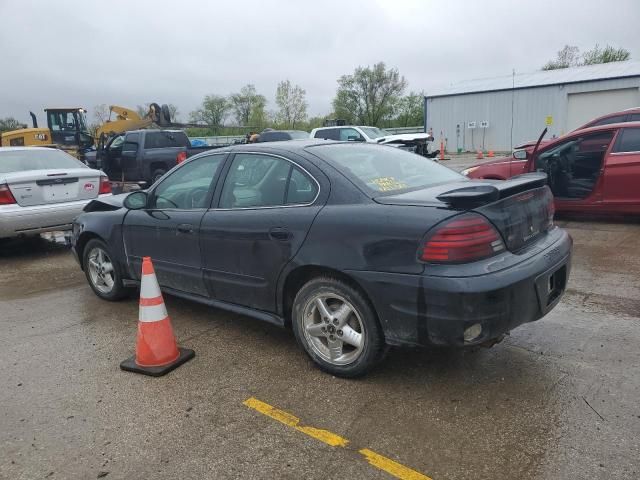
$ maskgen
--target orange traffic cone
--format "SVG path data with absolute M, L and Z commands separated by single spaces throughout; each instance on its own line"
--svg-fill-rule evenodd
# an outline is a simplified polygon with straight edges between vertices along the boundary
M 150 257 L 144 257 L 142 267 L 138 329 L 135 355 L 124 361 L 120 365 L 121 369 L 138 373 L 154 376 L 160 376 L 165 374 L 191 359 L 195 356 L 195 351 L 188 349 L 178 348 L 171 324 Z
M 491 151 L 489 151 L 487 156 L 490 158 L 494 157 L 494 152 L 490 150 Z
M 477 150 L 477 154 L 476 159 L 483 159 L 483 154 L 481 150 Z

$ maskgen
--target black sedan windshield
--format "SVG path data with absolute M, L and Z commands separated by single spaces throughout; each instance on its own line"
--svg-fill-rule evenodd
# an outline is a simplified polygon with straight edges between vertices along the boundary
M 420 188 L 451 181 L 463 181 L 467 178 L 446 167 L 420 156 L 396 148 L 377 145 L 337 143 L 310 147 L 309 151 L 328 162 L 364 190 L 370 193 L 385 192 L 392 192 L 402 190 Z
M 60 169 L 83 168 L 85 165 L 73 157 L 59 150 L 53 149 L 43 148 L 41 149 L 14 149 L 0 150 L 0 173 L 6 173 L 35 170 L 52 169 Z

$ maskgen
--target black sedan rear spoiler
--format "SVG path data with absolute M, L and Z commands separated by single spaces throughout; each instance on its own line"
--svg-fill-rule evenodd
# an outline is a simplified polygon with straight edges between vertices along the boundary
M 458 188 L 443 193 L 437 196 L 437 199 L 455 208 L 470 208 L 491 203 L 510 196 L 529 190 L 541 187 L 547 184 L 547 174 L 539 172 L 535 172 L 519 175 L 503 181 L 497 181 L 490 183 L 480 183 L 466 187 Z

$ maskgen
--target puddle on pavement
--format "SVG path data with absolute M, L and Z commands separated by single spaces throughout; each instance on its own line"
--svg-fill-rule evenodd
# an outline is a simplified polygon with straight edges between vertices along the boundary
M 36 236 L 0 240 L 0 300 L 9 300 L 23 297 L 31 294 L 53 289 L 74 286 L 82 284 L 83 278 L 82 272 L 74 261 L 70 251 L 70 232 L 55 231 Z

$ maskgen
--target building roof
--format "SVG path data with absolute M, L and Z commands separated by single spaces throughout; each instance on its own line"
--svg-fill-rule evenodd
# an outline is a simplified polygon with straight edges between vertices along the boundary
M 497 77 L 467 80 L 436 88 L 426 93 L 426 98 L 505 90 L 528 88 L 591 81 L 640 76 L 640 62 L 623 61 L 594 65 L 575 67 L 545 71 L 538 71 L 527 73 L 515 73 L 515 83 L 512 75 L 506 75 Z

